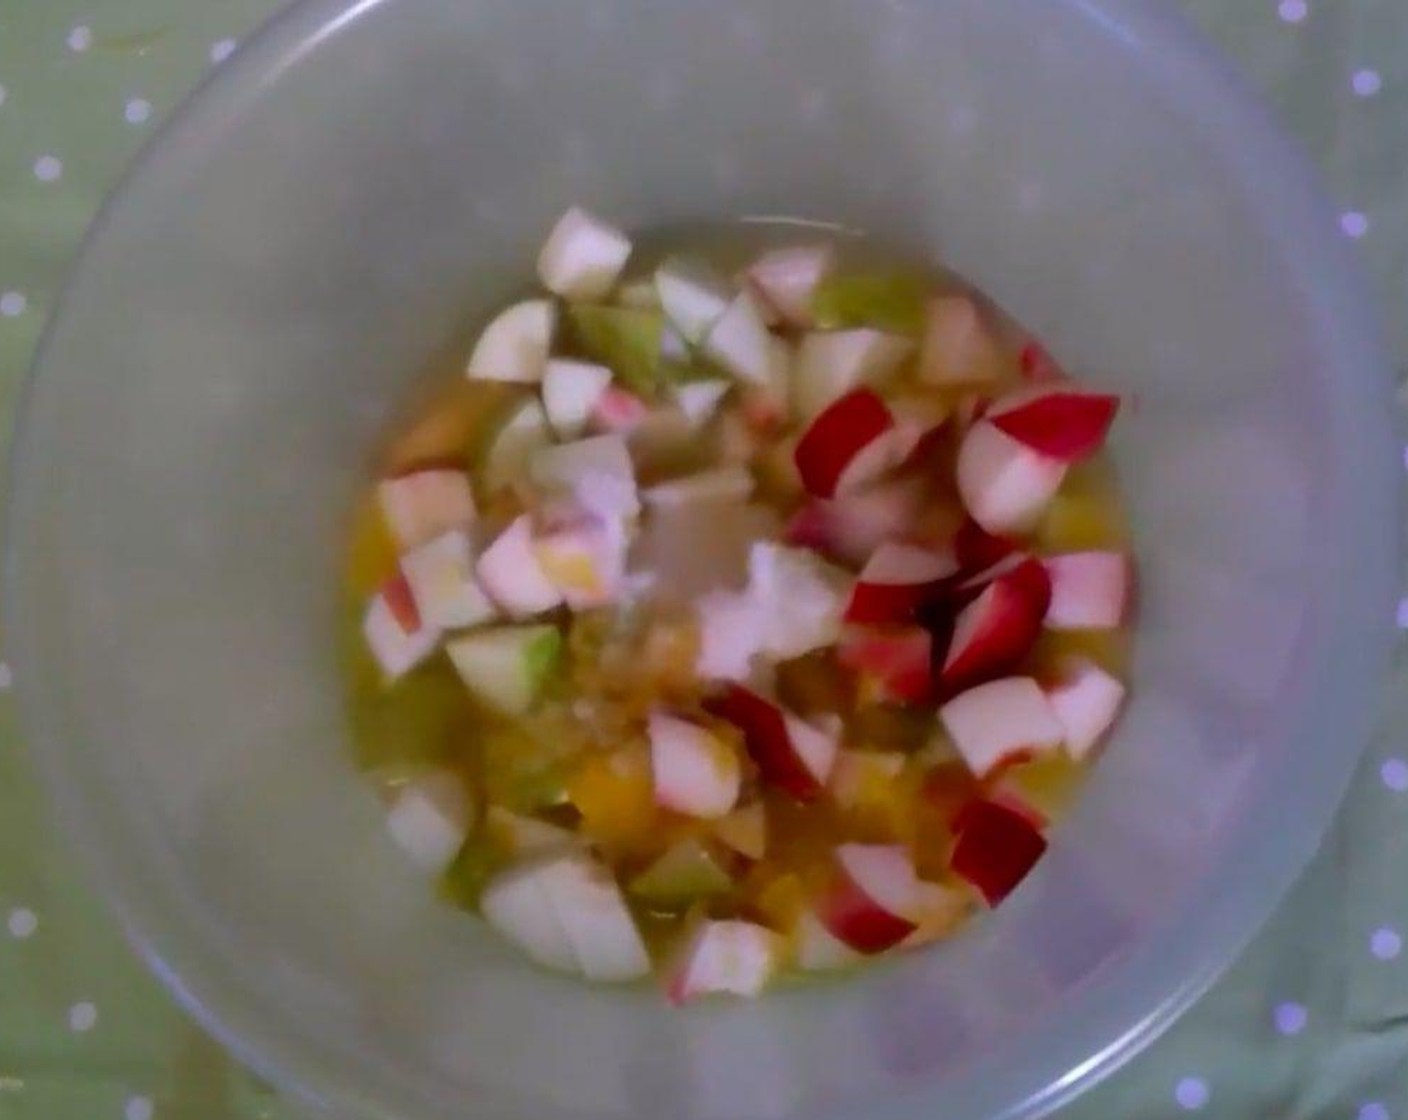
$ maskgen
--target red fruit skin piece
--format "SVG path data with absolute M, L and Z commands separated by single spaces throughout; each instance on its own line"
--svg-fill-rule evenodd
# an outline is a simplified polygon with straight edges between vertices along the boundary
M 838 663 L 864 678 L 875 690 L 874 701 L 924 705 L 936 698 L 933 665 L 933 638 L 930 631 L 915 625 L 887 630 L 854 630 L 844 635 L 837 648 Z
M 988 800 L 976 800 L 965 808 L 955 823 L 958 839 L 950 860 L 951 870 L 979 890 L 990 906 L 996 906 L 1022 881 L 1046 850 L 1047 841 L 1027 816 L 1003 804 Z
M 959 567 L 951 553 L 942 553 L 915 546 L 888 543 L 881 547 L 866 565 L 853 588 L 842 620 L 850 624 L 897 625 L 911 622 L 925 605 L 937 599 L 959 573 Z
M 917 928 L 917 923 L 885 909 L 860 886 L 843 867 L 838 867 L 829 887 L 816 909 L 817 917 L 831 934 L 854 950 L 866 954 L 881 953 L 901 942 Z
M 705 699 L 703 706 L 709 713 L 734 725 L 743 733 L 746 749 L 759 768 L 763 780 L 802 802 L 814 801 L 824 794 L 824 786 L 806 767 L 793 748 L 781 707 L 742 686 L 734 684 Z
M 1013 439 L 1036 451 L 1065 463 L 1075 463 L 1090 456 L 1102 445 L 1120 406 L 1120 400 L 1116 395 L 1095 393 L 1063 386 L 1054 387 L 1010 408 L 1004 408 L 1000 400 L 987 414 L 988 421 Z
M 969 517 L 959 528 L 953 542 L 954 551 L 960 565 L 965 571 L 976 573 L 997 563 L 1017 550 L 1017 544 L 1009 539 L 990 534 Z
M 835 496 L 839 482 L 856 455 L 882 437 L 894 427 L 893 418 L 881 398 L 870 389 L 861 388 L 844 395 L 826 408 L 804 432 L 794 453 L 794 459 L 805 488 L 815 496 L 828 499 Z
M 421 629 L 421 617 L 410 585 L 403 572 L 399 570 L 383 586 L 381 591 L 388 608 L 397 622 L 405 633 L 412 634 Z
M 1051 381 L 1065 379 L 1060 368 L 1042 344 L 1034 340 L 1030 340 L 1020 349 L 1018 361 L 1020 371 L 1024 379 L 1033 382 Z
M 976 684 L 1003 676 L 1015 667 L 1030 650 L 1041 633 L 1042 624 L 1051 601 L 1051 580 L 1040 561 L 1028 558 L 996 578 L 958 614 L 939 676 L 945 694 L 952 695 Z

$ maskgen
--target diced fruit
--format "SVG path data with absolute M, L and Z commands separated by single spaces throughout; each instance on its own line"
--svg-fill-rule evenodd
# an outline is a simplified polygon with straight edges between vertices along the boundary
M 702 262 L 687 258 L 674 257 L 665 261 L 655 272 L 655 285 L 661 307 L 675 328 L 689 344 L 699 345 L 727 311 L 734 295 L 727 281 Z
M 503 936 L 521 949 L 535 962 L 548 968 L 569 973 L 578 971 L 577 960 L 566 932 L 546 888 L 542 861 L 536 861 L 499 875 L 487 885 L 480 899 L 481 910 L 489 924 Z
M 537 451 L 552 444 L 552 435 L 545 412 L 537 399 L 530 398 L 522 401 L 510 412 L 485 449 L 480 476 L 485 492 L 492 494 L 525 481 L 528 463 Z
M 983 320 L 983 315 L 970 297 L 955 295 L 939 297 L 930 303 L 919 363 L 919 380 L 932 384 L 984 382 L 999 378 L 1003 372 L 1001 356 L 994 338 Z
M 387 815 L 387 825 L 393 839 L 417 866 L 428 872 L 438 873 L 447 867 L 463 844 L 472 822 L 472 807 L 461 779 L 450 771 L 436 771 L 424 775 L 400 788 Z
M 588 421 L 595 413 L 604 394 L 610 385 L 612 375 L 608 368 L 600 364 L 564 359 L 552 359 L 547 364 L 542 385 L 543 405 L 547 420 L 560 438 L 573 439 L 582 435 Z
M 936 816 L 945 833 L 951 831 L 961 812 L 980 792 L 980 787 L 966 763 L 960 760 L 941 762 L 926 773 L 922 782 L 920 795 L 927 809 Z
M 698 838 L 686 838 L 675 843 L 628 884 L 628 893 L 653 905 L 666 909 L 683 909 L 700 899 L 725 893 L 733 886 L 733 879 L 710 850 Z
M 544 374 L 556 323 L 556 310 L 551 300 L 527 300 L 511 306 L 495 317 L 483 331 L 471 355 L 466 371 L 468 377 L 478 379 L 530 383 L 539 382 Z
M 926 703 L 934 698 L 933 641 L 929 631 L 916 625 L 883 630 L 854 629 L 844 633 L 838 648 L 838 659 L 841 664 L 857 674 L 860 682 L 859 693 L 864 701 L 876 703 Z
M 712 831 L 719 842 L 749 859 L 760 860 L 765 856 L 767 845 L 767 820 L 766 809 L 762 802 L 755 802 L 745 807 L 737 809 L 714 823 Z
M 925 499 L 922 490 L 909 479 L 882 483 L 830 501 L 812 500 L 795 514 L 785 530 L 787 543 L 811 548 L 832 558 L 853 565 L 863 565 L 884 541 L 902 537 L 913 529 Z
M 591 304 L 574 303 L 567 306 L 567 317 L 577 344 L 591 358 L 608 366 L 627 386 L 641 393 L 653 394 L 669 373 L 662 359 L 666 320 L 660 311 Z
M 639 513 L 640 505 L 631 457 L 625 441 L 620 435 L 604 435 L 566 444 L 541 448 L 529 458 L 528 473 L 534 484 L 551 494 L 573 498 L 578 505 L 604 519 L 633 518 Z
M 764 253 L 749 265 L 743 273 L 745 281 L 780 321 L 792 327 L 805 328 L 812 323 L 812 303 L 817 286 L 833 271 L 835 254 L 830 246 L 819 245 L 782 248 Z
M 534 556 L 543 574 L 572 609 L 583 610 L 607 605 L 616 601 L 624 593 L 626 556 L 629 542 L 621 521 L 586 516 L 546 531 L 538 536 L 534 546 Z
M 853 808 L 866 804 L 871 804 L 895 797 L 894 784 L 905 768 L 905 756 L 897 752 L 887 751 L 865 751 L 844 749 L 839 752 L 830 780 L 831 791 L 838 805 L 844 808 Z
M 476 566 L 476 573 L 481 584 L 496 604 L 512 618 L 523 619 L 551 610 L 562 604 L 563 596 L 539 563 L 533 538 L 530 517 L 525 514 L 514 520 L 481 555 Z
M 593 429 L 600 432 L 630 433 L 644 423 L 650 414 L 650 407 L 640 396 L 627 390 L 610 386 L 599 396 L 590 418 Z
M 679 1004 L 705 994 L 724 993 L 753 997 L 762 991 L 780 963 L 784 943 L 777 934 L 763 926 L 740 920 L 702 922 L 692 935 L 671 967 L 666 978 L 666 991 L 672 1003 Z
M 801 340 L 793 370 L 791 401 L 795 415 L 803 421 L 809 421 L 846 393 L 863 386 L 882 387 L 890 380 L 913 349 L 913 343 L 909 339 L 868 328 L 859 328 L 845 331 L 810 333 Z
M 680 383 L 674 391 L 676 403 L 692 429 L 696 431 L 704 426 L 713 418 L 730 387 L 729 382 L 721 380 L 702 380 Z
M 643 496 L 647 505 L 656 508 L 676 508 L 697 503 L 745 503 L 751 495 L 755 485 L 753 477 L 745 468 L 733 466 L 713 469 L 657 485 L 645 491 Z
M 953 411 L 951 403 L 939 395 L 915 391 L 891 396 L 887 402 L 898 429 L 897 443 L 900 448 L 897 458 L 902 465 L 918 462 L 940 449 L 942 437 L 949 431 L 949 421 Z
M 971 771 L 979 777 L 986 777 L 1001 765 L 1057 748 L 1062 742 L 1064 730 L 1050 703 L 1034 679 L 1025 677 L 1008 677 L 982 684 L 961 693 L 939 708 L 939 717 Z
M 1049 752 L 1031 760 L 1003 767 L 995 780 L 989 782 L 988 798 L 1021 812 L 1039 828 L 1043 828 L 1069 809 L 1083 777 L 1082 768 L 1065 752 Z
M 377 488 L 379 503 L 387 524 L 399 545 L 404 549 L 414 548 L 452 529 L 467 529 L 475 523 L 477 513 L 468 479 L 461 471 L 433 469 L 417 471 L 380 482 Z
M 649 719 L 649 733 L 656 802 L 663 807 L 685 815 L 709 819 L 724 817 L 734 808 L 740 792 L 741 770 L 739 760 L 731 746 L 697 723 L 655 712 Z
M 541 251 L 537 263 L 538 277 L 548 290 L 566 299 L 581 300 L 597 300 L 606 297 L 614 286 L 631 253 L 631 241 L 624 233 L 583 209 L 574 206 L 566 212 L 555 225 Z
M 974 521 L 991 535 L 1023 534 L 1033 528 L 1047 505 L 1058 490 L 1067 470 L 1066 464 L 1036 451 L 1017 441 L 985 419 L 973 425 L 963 437 L 958 455 L 956 473 L 958 488 L 965 506 Z
M 447 651 L 463 682 L 478 699 L 505 715 L 521 715 L 529 711 L 544 684 L 557 667 L 562 640 L 556 629 L 548 624 L 494 628 L 476 631 L 448 642 Z
M 491 842 L 508 855 L 520 859 L 580 844 L 579 838 L 570 830 L 493 805 L 486 810 L 484 828 Z
M 908 949 L 928 944 L 948 936 L 969 912 L 970 904 L 966 892 L 957 885 L 947 886 L 937 883 L 921 881 L 919 885 L 919 905 L 916 930 L 901 943 L 901 948 Z
M 834 736 L 786 712 L 773 702 L 740 685 L 731 685 L 705 701 L 705 707 L 710 713 L 736 726 L 743 734 L 748 752 L 758 766 L 764 781 L 801 801 L 814 800 L 822 794 L 835 760 L 838 744 Z
M 897 542 L 886 542 L 876 550 L 860 574 L 845 610 L 844 622 L 865 624 L 900 624 L 912 621 L 917 611 L 940 591 L 946 582 L 959 572 L 958 564 L 952 555 Z
M 441 634 L 437 628 L 426 625 L 420 617 L 411 589 L 403 574 L 398 571 L 371 600 L 363 619 L 363 633 L 367 646 L 380 667 L 384 681 L 394 681 L 431 655 L 439 645 Z
M 490 923 L 521 946 L 540 963 L 599 981 L 626 981 L 644 976 L 650 968 L 644 945 L 617 886 L 607 869 L 587 854 L 573 851 L 543 857 L 496 879 L 487 886 L 481 904 Z
M 1065 667 L 1061 679 L 1047 690 L 1048 698 L 1065 732 L 1065 749 L 1073 759 L 1082 760 L 1091 752 L 1114 723 L 1125 697 L 1125 687 L 1119 680 L 1091 661 L 1082 658 Z
M 751 597 L 744 593 L 717 591 L 701 595 L 696 604 L 700 634 L 700 645 L 696 667 L 701 679 L 713 681 L 748 681 L 754 672 L 753 659 L 761 653 L 764 641 L 765 618 L 761 617 Z
M 704 352 L 711 360 L 742 382 L 765 388 L 774 387 L 777 352 L 774 348 L 773 341 L 752 295 L 745 291 L 738 294 L 709 332 L 703 343 Z
M 953 546 L 958 562 L 965 570 L 975 572 L 988 568 L 1003 560 L 1017 550 L 1016 542 L 1003 537 L 990 534 L 969 517 L 960 527 L 954 539 Z
M 979 800 L 967 807 L 958 822 L 959 834 L 951 859 L 952 871 L 977 888 L 990 905 L 997 905 L 1021 882 L 1046 850 L 1047 844 L 1040 832 L 1024 815 L 1009 807 L 991 801 Z
M 817 912 L 818 918 L 831 934 L 856 951 L 866 954 L 880 953 L 901 942 L 915 930 L 921 894 L 913 862 L 904 847 L 894 845 L 844 844 L 836 850 L 836 876 Z
M 828 928 L 814 912 L 804 912 L 799 920 L 795 932 L 795 953 L 794 962 L 797 967 L 805 971 L 832 971 L 852 966 L 864 959 L 863 955 L 832 934 Z
M 814 290 L 811 303 L 813 321 L 817 327 L 826 330 L 868 326 L 911 337 L 919 336 L 924 327 L 925 307 L 929 285 L 923 277 L 912 273 L 893 272 L 868 274 L 837 274 L 822 280 Z
M 882 400 L 871 390 L 863 388 L 852 391 L 831 404 L 805 429 L 796 449 L 795 458 L 803 483 L 809 493 L 827 499 L 848 494 L 871 482 L 896 465 L 903 449 L 896 445 L 894 419 Z
M 609 852 L 635 854 L 657 851 L 661 817 L 656 806 L 649 754 L 643 749 L 623 748 L 604 755 L 592 755 L 583 760 L 568 786 L 569 799 L 581 814 L 581 834 Z
M 1052 380 L 1064 380 L 1064 375 L 1059 365 L 1041 343 L 1034 340 L 1028 340 L 1019 351 L 1018 362 L 1019 369 L 1024 379 L 1033 382 L 1040 382 Z
M 845 574 L 808 551 L 761 541 L 754 544 L 749 554 L 749 594 L 763 618 L 762 651 L 775 660 L 789 660 L 834 643 L 839 635 L 841 619 L 851 580 Z
M 957 617 L 940 674 L 945 688 L 955 690 L 1010 672 L 1031 649 L 1038 637 L 1051 599 L 1051 584 L 1041 563 L 1028 558 L 990 581 L 976 598 L 962 609 Z
M 1100 551 L 1069 553 L 1048 557 L 1043 560 L 1051 581 L 1051 606 L 1046 618 L 1046 626 L 1057 630 L 1110 628 L 1119 626 L 1123 620 L 1129 595 L 1130 574 L 1128 558 L 1123 553 Z
M 475 577 L 471 543 L 464 530 L 452 530 L 406 553 L 401 560 L 401 568 L 410 587 L 421 617 L 428 626 L 443 629 L 451 629 L 474 626 L 492 619 L 498 612 Z
M 1120 406 L 1119 396 L 1083 389 L 1068 382 L 1044 382 L 1011 393 L 994 401 L 985 418 L 1023 445 L 1065 463 L 1073 463 L 1088 457 L 1101 447 Z

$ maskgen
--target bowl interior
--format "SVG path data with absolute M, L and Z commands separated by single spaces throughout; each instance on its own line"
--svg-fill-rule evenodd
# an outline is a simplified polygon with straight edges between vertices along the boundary
M 1157 5 L 1115 0 L 714 0 L 704 2 L 351 0 L 301 5 L 233 61 L 164 134 L 95 232 L 43 352 L 21 439 L 10 545 L 11 640 L 24 709 L 74 838 L 161 975 L 253 1063 L 345 1117 L 814 1117 L 864 1100 L 866 1116 L 915 1115 L 926 1100 L 955 1116 L 1032 1114 L 1052 1106 L 1158 1028 L 1231 958 L 1314 847 L 1349 774 L 1389 638 L 1394 449 L 1388 381 L 1331 224 L 1296 161 L 1192 37 Z M 522 283 L 543 230 L 572 201 L 639 227 L 771 214 L 839 221 L 939 257 L 981 285 L 1078 370 L 1133 397 L 1115 447 L 1138 531 L 1142 611 L 1134 697 L 1118 738 L 1037 874 L 997 913 L 955 943 L 839 982 L 785 992 L 752 1005 L 669 1011 L 653 992 L 591 989 L 533 971 L 474 922 L 438 906 L 388 845 L 373 798 L 350 767 L 333 663 L 335 575 L 346 514 L 379 429 L 434 357 Z

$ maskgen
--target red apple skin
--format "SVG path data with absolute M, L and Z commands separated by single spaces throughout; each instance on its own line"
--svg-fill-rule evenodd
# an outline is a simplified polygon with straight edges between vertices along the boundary
M 996 906 L 1022 881 L 1046 850 L 1047 841 L 1027 817 L 1007 806 L 988 800 L 976 800 L 965 808 L 955 823 L 958 839 L 950 860 L 951 870 L 979 890 L 990 906 Z
M 384 584 L 381 590 L 385 601 L 392 615 L 405 633 L 412 634 L 421 629 L 421 617 L 411 588 L 403 572 L 399 570 Z
M 1037 641 L 1051 598 L 1051 581 L 1043 565 L 1037 560 L 1028 558 L 1009 571 L 993 580 L 979 595 L 964 607 L 955 622 L 948 651 L 940 671 L 940 679 L 945 695 L 953 695 L 971 686 L 1005 675 L 1016 666 Z M 961 650 L 954 646 L 965 628 L 965 621 L 978 620 Z
M 975 574 L 999 562 L 1017 550 L 1017 543 L 1009 539 L 989 533 L 969 517 L 959 528 L 954 538 L 953 547 L 960 565 L 965 571 Z
M 882 399 L 870 389 L 861 388 L 844 395 L 825 409 L 804 432 L 794 453 L 794 460 L 806 490 L 815 496 L 828 499 L 834 497 L 843 474 L 856 455 L 893 428 L 895 422 Z
M 814 801 L 823 795 L 824 787 L 806 767 L 793 748 L 782 711 L 777 705 L 740 685 L 730 685 L 704 701 L 705 710 L 737 727 L 743 733 L 746 749 L 758 767 L 764 781 L 802 802 Z
M 856 951 L 869 955 L 880 953 L 900 943 L 917 928 L 916 923 L 884 910 L 859 887 L 843 869 L 838 868 L 832 883 L 816 909 L 818 919 L 832 935 Z
M 930 703 L 935 697 L 933 658 L 934 643 L 931 633 L 920 625 L 911 626 L 881 630 L 853 630 L 844 634 L 837 650 L 838 663 L 872 683 L 879 693 L 875 699 L 906 704 Z
M 1005 411 L 999 399 L 985 417 L 996 427 L 1015 440 L 1036 451 L 1065 463 L 1076 463 L 1088 457 L 1102 445 L 1119 409 L 1119 396 L 1091 392 L 1053 383 L 1050 390 Z
M 1040 382 L 1064 379 L 1064 374 L 1044 346 L 1035 340 L 1029 340 L 1020 350 L 1018 359 L 1019 369 L 1024 379 L 1031 382 Z
M 876 625 L 898 625 L 911 622 L 925 605 L 941 596 L 960 571 L 952 555 L 921 548 L 883 546 L 861 572 L 842 618 L 848 623 Z M 880 578 L 886 557 L 897 552 L 922 560 L 918 571 L 911 568 L 903 573 L 906 582 L 887 582 Z M 889 564 L 890 571 L 882 573 L 894 576 L 893 565 Z

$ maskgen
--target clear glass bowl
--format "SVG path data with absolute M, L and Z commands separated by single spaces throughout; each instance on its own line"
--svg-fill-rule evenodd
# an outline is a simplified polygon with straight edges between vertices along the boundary
M 231 60 L 161 135 L 95 227 L 43 347 L 18 434 L 6 590 L 11 654 L 24 717 L 67 830 L 147 960 L 185 1005 L 250 1063 L 314 1107 L 338 1118 L 899 1117 L 1032 1117 L 1050 1110 L 1130 1056 L 1207 986 L 1263 920 L 1320 840 L 1365 739 L 1392 633 L 1398 462 L 1390 379 L 1345 248 L 1301 161 L 1207 47 L 1154 0 L 343 0 L 297 5 Z M 377 806 L 349 764 L 332 660 L 335 571 L 344 518 L 374 436 L 421 369 L 518 285 L 549 221 L 575 200 L 640 229 L 690 219 L 782 214 L 838 220 L 941 256 L 1044 336 L 1060 358 L 1132 395 L 1116 448 L 1141 544 L 1142 614 L 1134 698 L 1116 741 L 1040 869 L 1002 909 L 950 945 L 760 1001 L 670 1011 L 654 991 L 594 989 L 535 971 L 473 921 L 435 904 L 385 840 Z

